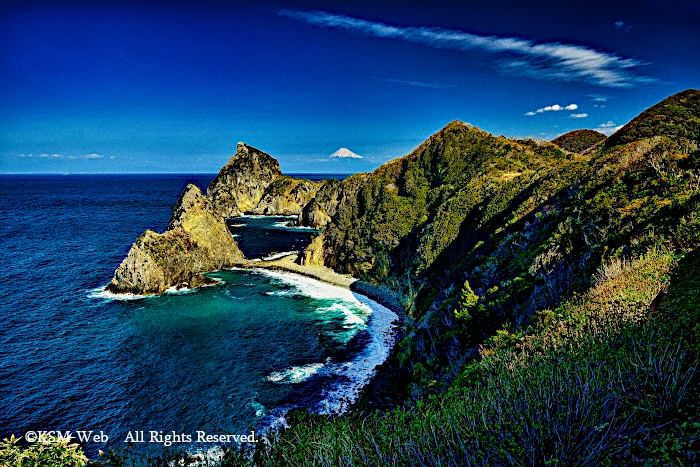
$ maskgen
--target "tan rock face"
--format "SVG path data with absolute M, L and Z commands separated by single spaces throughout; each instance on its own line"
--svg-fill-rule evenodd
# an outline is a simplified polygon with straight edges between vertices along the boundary
M 299 216 L 299 224 L 316 228 L 321 228 L 330 222 L 331 217 L 335 214 L 339 199 L 340 189 L 341 183 L 336 180 L 324 180 L 317 191 L 314 198 L 305 205 Z
M 237 152 L 221 170 L 217 176 L 208 187 L 208 196 L 212 202 L 215 209 L 219 214 L 225 217 L 235 217 L 251 210 L 256 207 L 265 194 L 266 190 L 274 181 L 283 176 L 277 160 L 265 153 L 243 143 L 238 143 Z
M 312 181 L 283 176 L 274 181 L 267 189 L 263 197 L 259 202 L 256 207 L 248 211 L 252 214 L 275 215 L 297 215 L 302 212 L 303 208 L 312 200 L 318 191 L 321 184 Z
M 161 234 L 146 230 L 133 244 L 127 256 L 115 272 L 107 290 L 116 293 L 158 294 L 173 286 L 184 286 L 195 287 L 208 282 L 200 273 L 218 269 L 232 265 L 243 256 L 227 228 L 223 218 L 216 213 L 210 202 L 196 186 L 190 184 L 183 193 L 175 208 L 167 231 Z
M 148 294 L 159 293 L 167 289 L 164 270 L 149 253 L 150 245 L 159 234 L 147 229 L 133 244 L 127 256 L 115 272 L 112 280 L 106 290 L 116 293 L 125 293 Z
M 306 248 L 298 257 L 298 263 L 304 266 L 325 266 L 324 254 L 323 233 L 314 238 L 310 244 Z

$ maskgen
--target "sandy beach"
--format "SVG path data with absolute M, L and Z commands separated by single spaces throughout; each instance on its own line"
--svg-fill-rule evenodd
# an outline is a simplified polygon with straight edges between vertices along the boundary
M 254 268 L 281 270 L 293 272 L 335 285 L 345 288 L 351 288 L 352 284 L 359 280 L 349 275 L 340 274 L 325 266 L 303 266 L 296 263 L 297 253 L 289 253 L 291 254 L 272 260 L 261 260 L 257 261 L 249 260 L 242 260 L 236 263 L 236 267 L 245 268 L 245 269 Z
M 283 257 L 272 260 L 240 260 L 235 267 L 248 269 L 255 268 L 276 270 L 292 272 L 322 281 L 330 284 L 349 289 L 372 299 L 396 313 L 403 322 L 405 315 L 404 309 L 395 293 L 389 289 L 366 282 L 345 274 L 341 274 L 325 266 L 307 266 L 296 263 L 297 253 L 291 253 Z

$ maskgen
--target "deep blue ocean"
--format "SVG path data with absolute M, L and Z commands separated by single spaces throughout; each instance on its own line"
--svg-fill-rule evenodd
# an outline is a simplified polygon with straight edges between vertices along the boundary
M 129 431 L 193 433 L 199 430 L 212 434 L 244 433 L 271 424 L 289 407 L 307 407 L 318 412 L 343 411 L 371 376 L 373 366 L 387 356 L 392 313 L 358 294 L 296 275 L 275 272 L 228 270 L 212 273 L 224 283 L 198 290 L 137 299 L 117 299 L 101 292 L 136 237 L 148 228 L 160 232 L 166 228 L 172 209 L 184 187 L 191 181 L 205 190 L 213 175 L 138 175 L 0 176 L 0 217 L 3 266 L 0 270 L 0 312 L 4 321 L 0 327 L 0 438 L 41 430 L 105 432 L 110 441 L 85 444 L 89 456 L 99 449 L 122 447 Z M 252 258 L 303 248 L 313 231 L 285 226 L 292 218 L 244 217 L 228 221 L 245 255 Z M 161 446 L 147 443 L 136 448 L 153 449 Z M 180 446 L 195 452 L 203 446 Z

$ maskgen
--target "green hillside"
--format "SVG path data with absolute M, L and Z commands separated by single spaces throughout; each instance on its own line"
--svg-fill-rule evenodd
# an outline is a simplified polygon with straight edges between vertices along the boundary
M 700 95 L 697 90 L 688 89 L 664 100 L 643 112 L 629 123 L 612 135 L 605 143 L 607 147 L 625 144 L 656 136 L 664 136 L 675 139 L 678 144 L 697 142 L 700 137 Z
M 270 453 L 272 464 L 368 465 L 582 465 L 697 464 L 700 421 L 697 417 L 698 391 L 697 258 L 693 252 L 700 242 L 700 168 L 697 127 L 699 91 L 684 91 L 654 106 L 619 132 L 625 143 L 609 144 L 586 156 L 571 156 L 551 144 L 497 138 L 455 121 L 407 156 L 384 165 L 350 190 L 324 233 L 328 265 L 375 282 L 389 284 L 398 291 L 408 312 L 403 337 L 377 379 L 366 391 L 365 406 L 400 407 L 368 416 L 365 412 L 329 420 L 322 417 L 306 418 L 285 433 Z

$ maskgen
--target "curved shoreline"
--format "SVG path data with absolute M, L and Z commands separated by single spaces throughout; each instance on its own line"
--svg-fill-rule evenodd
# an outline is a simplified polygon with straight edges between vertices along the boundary
M 318 281 L 350 290 L 357 299 L 372 301 L 391 312 L 395 318 L 391 324 L 390 338 L 391 342 L 386 342 L 388 346 L 388 351 L 381 362 L 374 367 L 369 378 L 365 380 L 359 389 L 360 390 L 349 404 L 343 404 L 343 412 L 363 405 L 364 391 L 374 383 L 387 362 L 395 352 L 395 345 L 403 334 L 403 327 L 407 320 L 405 310 L 395 293 L 386 287 L 374 285 L 351 276 L 338 273 L 330 268 L 323 266 L 313 266 L 296 264 L 297 254 L 291 253 L 283 257 L 268 261 L 254 260 L 240 260 L 234 268 L 255 270 L 256 269 L 265 269 L 301 275 Z M 284 414 L 281 418 L 267 427 L 274 432 L 276 427 L 285 426 Z M 369 318 L 368 325 L 377 317 L 373 313 Z M 383 333 L 383 340 L 390 336 L 385 333 L 379 332 L 375 338 Z
M 363 369 L 357 368 L 363 374 L 361 378 L 356 378 L 355 385 L 350 384 L 352 397 L 344 397 L 341 391 L 335 391 L 335 409 L 318 411 L 321 413 L 343 413 L 358 402 L 357 398 L 362 390 L 376 377 L 380 367 L 385 363 L 392 353 L 397 339 L 405 322 L 405 312 L 396 294 L 386 287 L 374 285 L 345 274 L 341 274 L 325 266 L 313 266 L 296 264 L 297 252 L 289 253 L 271 260 L 253 260 L 239 259 L 232 267 L 223 269 L 262 270 L 275 271 L 279 273 L 289 273 L 350 291 L 356 300 L 373 310 L 366 324 L 371 330 L 373 351 L 383 348 L 381 361 Z M 90 295 L 108 300 L 133 299 L 145 298 L 154 295 L 114 294 L 103 290 L 98 294 Z M 205 285 L 193 289 L 169 290 L 164 293 L 190 293 Z M 385 309 L 384 313 L 377 313 L 377 307 Z M 363 364 L 369 360 L 365 358 Z
M 283 271 L 295 273 L 333 285 L 345 288 L 357 293 L 368 297 L 397 314 L 401 323 L 404 321 L 405 313 L 404 309 L 395 293 L 389 289 L 381 286 L 377 286 L 365 281 L 360 280 L 349 275 L 341 274 L 325 266 L 313 266 L 296 264 L 297 253 L 289 253 L 288 255 L 272 260 L 238 260 L 233 267 L 244 269 L 266 269 Z

